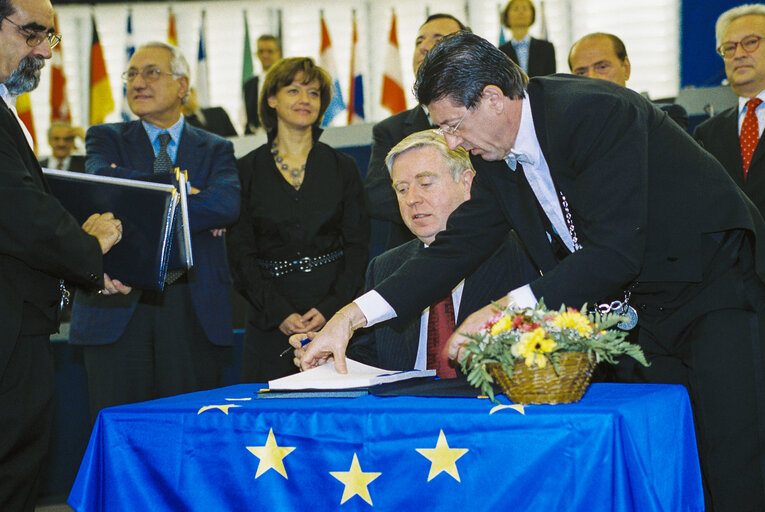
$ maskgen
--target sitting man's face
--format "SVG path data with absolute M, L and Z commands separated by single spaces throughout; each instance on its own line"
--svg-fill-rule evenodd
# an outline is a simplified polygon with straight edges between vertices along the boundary
M 445 158 L 435 147 L 423 146 L 411 149 L 397 156 L 392 166 L 391 177 L 398 201 L 400 212 L 405 224 L 416 237 L 426 244 L 432 243 L 437 233 L 445 229 L 448 217 L 459 205 L 470 198 L 470 191 L 474 174 L 470 168 L 460 171 L 457 181 L 451 174 L 446 164 Z
M 54 126 L 50 128 L 49 137 L 49 144 L 52 150 L 53 155 L 57 160 L 62 160 L 68 156 L 74 149 L 74 140 L 75 138 L 71 128 L 66 126 Z

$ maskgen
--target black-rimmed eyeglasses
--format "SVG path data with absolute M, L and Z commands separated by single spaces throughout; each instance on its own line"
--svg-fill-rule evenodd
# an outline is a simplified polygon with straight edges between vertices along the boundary
M 26 44 L 31 47 L 36 47 L 45 40 L 47 40 L 48 44 L 51 49 L 58 45 L 62 39 L 62 35 L 58 33 L 34 31 L 19 25 L 6 17 L 4 18 L 0 18 L 0 23 L 5 20 L 14 25 L 21 34 L 26 37 Z
M 751 53 L 757 50 L 763 37 L 755 35 L 751 35 L 746 37 L 745 37 L 739 41 L 732 41 L 721 44 L 717 49 L 718 54 L 725 59 L 729 59 L 733 57 L 739 44 L 746 53 Z

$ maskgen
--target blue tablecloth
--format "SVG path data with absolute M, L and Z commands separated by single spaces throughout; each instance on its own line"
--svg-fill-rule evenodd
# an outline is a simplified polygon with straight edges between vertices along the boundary
M 487 399 L 366 396 L 346 399 L 257 399 L 257 385 L 241 385 L 107 409 L 98 418 L 68 502 L 76 511 L 334 511 L 338 510 L 431 511 L 640 511 L 703 511 L 703 498 L 691 409 L 685 388 L 671 385 L 594 384 L 579 404 L 527 406 L 521 410 L 497 407 Z

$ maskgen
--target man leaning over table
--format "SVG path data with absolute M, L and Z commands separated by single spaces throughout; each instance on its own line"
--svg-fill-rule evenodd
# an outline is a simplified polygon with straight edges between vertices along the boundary
M 765 295 L 765 223 L 753 205 L 733 183 L 718 162 L 645 98 L 613 83 L 570 76 L 537 77 L 530 80 L 489 42 L 471 34 L 460 33 L 445 37 L 428 55 L 417 76 L 416 94 L 445 133 L 450 147 L 461 146 L 470 152 L 476 172 L 470 199 L 453 212 L 447 227 L 427 250 L 420 250 L 374 290 L 339 311 L 305 348 L 295 350 L 305 370 L 333 357 L 339 372 L 345 369 L 344 353 L 348 338 L 354 329 L 389 319 L 397 325 L 410 320 L 480 264 L 495 249 L 509 229 L 514 229 L 544 275 L 498 299 L 501 305 L 531 306 L 542 297 L 549 306 L 594 304 L 626 299 L 635 308 L 639 329 L 637 340 L 651 364 L 648 368 L 622 363 L 615 368 L 625 382 L 683 383 L 693 402 L 708 511 L 765 511 L 765 453 L 761 440 L 765 438 L 765 391 L 762 356 Z M 495 311 L 489 304 L 459 326 L 457 332 L 476 332 Z M 449 343 L 449 356 L 457 359 L 464 337 L 455 333 Z M 289 340 L 297 348 L 300 339 Z
M 58 329 L 63 280 L 104 293 L 128 292 L 129 288 L 103 274 L 102 255 L 121 239 L 122 225 L 111 214 L 93 215 L 81 226 L 48 191 L 42 172 L 29 142 L 31 138 L 18 118 L 14 106 L 16 95 L 36 89 L 45 59 L 51 58 L 51 50 L 62 38 L 54 30 L 54 12 L 49 0 L 0 0 L 0 160 L 0 328 L 0 511 L 32 511 L 35 507 L 37 482 L 48 446 L 53 415 L 53 392 L 54 378 L 49 336 Z
M 95 294 L 77 293 L 72 312 L 70 342 L 83 346 L 92 420 L 103 407 L 141 401 L 220 386 L 225 358 L 230 356 L 232 329 L 229 275 L 222 232 L 239 214 L 240 189 L 231 142 L 185 123 L 181 110 L 189 89 L 189 65 L 177 47 L 153 41 L 136 49 L 123 76 L 127 85 L 128 104 L 139 121 L 91 126 L 86 136 L 87 166 L 88 173 L 134 179 L 179 168 L 187 171 L 191 190 L 188 202 L 194 267 L 186 272 L 169 272 L 163 291 L 136 290 L 124 297 L 103 297 Z
M 538 273 L 526 255 L 516 236 L 510 232 L 497 250 L 474 272 L 467 276 L 449 293 L 422 312 L 420 317 L 409 322 L 403 329 L 397 330 L 385 323 L 376 325 L 360 336 L 352 340 L 348 350 L 348 356 L 366 364 L 392 370 L 423 369 L 436 369 L 440 378 L 456 377 L 455 364 L 443 355 L 444 343 L 454 330 L 455 325 L 461 323 L 468 315 L 503 293 L 532 280 Z M 403 222 L 417 238 L 390 250 L 373 259 L 367 270 L 366 289 L 371 289 L 391 274 L 421 247 L 431 245 L 437 234 L 445 229 L 450 215 L 460 204 L 469 199 L 474 172 L 467 152 L 463 148 L 449 149 L 443 135 L 436 130 L 426 130 L 409 135 L 391 149 L 385 158 Z

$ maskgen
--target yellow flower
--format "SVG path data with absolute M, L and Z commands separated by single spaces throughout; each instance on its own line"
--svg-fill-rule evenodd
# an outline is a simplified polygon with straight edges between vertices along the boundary
M 509 315 L 504 315 L 491 327 L 490 334 L 494 336 L 508 330 L 512 327 L 513 320 Z
M 553 321 L 553 325 L 560 328 L 569 328 L 575 330 L 581 337 L 586 337 L 592 333 L 592 325 L 587 317 L 578 312 L 568 312 L 568 311 L 559 314 Z
M 529 332 L 525 333 L 521 335 L 519 342 L 512 346 L 511 353 L 516 357 L 524 357 L 526 366 L 530 367 L 536 362 L 537 366 L 541 368 L 546 367 L 547 359 L 542 355 L 553 351 L 557 346 L 554 340 L 547 337 L 547 333 L 541 327 Z

